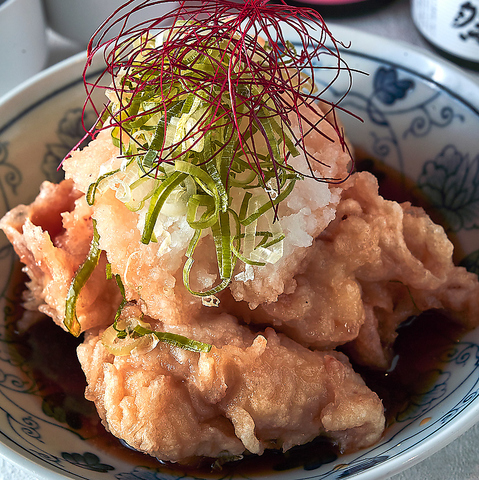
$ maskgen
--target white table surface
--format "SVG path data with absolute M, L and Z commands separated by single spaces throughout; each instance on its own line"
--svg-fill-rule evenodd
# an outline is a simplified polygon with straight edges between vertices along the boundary
M 479 480 L 479 423 L 442 450 L 423 461 L 398 474 L 392 476 L 388 480 Z M 410 0 L 394 0 L 385 6 L 367 14 L 351 17 L 330 19 L 336 23 L 409 43 L 432 52 L 431 48 L 421 36 L 413 24 L 410 14 Z M 46 68 L 82 50 L 82 47 L 48 30 L 48 46 L 49 50 Z M 0 480 L 37 480 L 30 473 L 0 457 Z M 479 72 L 464 71 L 479 82 Z

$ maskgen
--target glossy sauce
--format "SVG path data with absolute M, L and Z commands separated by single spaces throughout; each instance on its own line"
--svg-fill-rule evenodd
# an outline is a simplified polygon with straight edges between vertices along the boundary
M 10 318 L 8 331 L 16 357 L 20 356 L 34 377 L 41 394 L 43 411 L 48 415 L 67 425 L 96 447 L 137 465 L 159 467 L 160 463 L 151 457 L 128 448 L 105 430 L 100 421 L 93 403 L 84 399 L 85 378 L 76 356 L 76 346 L 81 342 L 54 324 L 50 318 L 43 316 L 23 332 L 16 327 L 22 323 L 21 293 L 25 279 L 18 264 L 16 281 L 12 282 L 8 296 L 15 307 L 15 312 Z M 390 371 L 382 372 L 356 367 L 372 390 L 376 391 L 384 403 L 388 424 L 394 423 L 396 416 L 407 410 L 413 398 L 427 391 L 437 378 L 444 351 L 460 339 L 464 332 L 461 327 L 453 323 L 443 313 L 430 311 L 409 320 L 398 328 L 399 335 L 394 346 L 396 358 Z M 301 466 L 310 471 L 339 457 L 338 449 L 326 439 L 319 438 L 309 444 L 293 448 L 287 452 L 267 451 L 262 457 L 250 456 L 240 461 L 222 466 L 221 476 L 227 475 L 229 471 L 237 473 L 281 471 Z M 422 205 L 423 200 L 414 196 L 410 185 L 391 171 L 368 159 L 362 159 L 356 164 L 359 170 L 369 170 L 376 174 L 380 182 L 380 191 L 385 197 L 401 201 L 412 200 L 415 205 Z M 193 470 L 204 475 L 211 470 L 212 462 L 204 461 L 201 465 L 195 464 Z M 175 467 L 163 464 L 162 469 L 175 471 Z

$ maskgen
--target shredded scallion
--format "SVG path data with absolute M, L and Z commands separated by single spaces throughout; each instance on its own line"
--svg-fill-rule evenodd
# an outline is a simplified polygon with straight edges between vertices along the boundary
M 64 324 L 68 331 L 78 338 L 81 332 L 81 326 L 78 320 L 76 312 L 76 305 L 81 291 L 90 277 L 98 263 L 101 255 L 101 250 L 99 247 L 99 235 L 96 226 L 95 220 L 93 220 L 93 237 L 90 245 L 90 249 L 87 257 L 74 276 L 70 285 L 67 295 L 66 300 Z
M 212 295 L 229 284 L 237 260 L 253 265 L 263 265 L 278 255 L 263 253 L 284 238 L 281 234 L 265 234 L 263 224 L 261 233 L 247 233 L 253 229 L 249 226 L 263 216 L 270 218 L 264 224 L 271 225 L 277 218 L 277 206 L 292 190 L 297 179 L 302 178 L 286 164 L 285 155 L 298 156 L 298 151 L 284 126 L 284 119 L 269 112 L 274 106 L 274 101 L 261 91 L 261 85 L 248 77 L 252 74 L 244 71 L 233 95 L 221 94 L 221 84 L 209 84 L 209 92 L 203 89 L 191 89 L 204 76 L 227 70 L 232 57 L 225 43 L 218 48 L 214 39 L 205 40 L 205 55 L 191 50 L 187 43 L 176 50 L 189 74 L 183 78 L 164 77 L 162 91 L 146 88 L 138 90 L 137 86 L 145 80 L 145 75 L 158 75 L 152 64 L 150 73 L 145 67 L 149 64 L 142 49 L 131 54 L 130 67 L 125 67 L 115 81 L 122 84 L 122 89 L 113 89 L 108 95 L 111 101 L 109 118 L 104 118 L 104 122 L 113 125 L 112 136 L 122 155 L 129 158 L 128 175 L 119 169 L 102 175 L 88 189 L 88 202 L 93 203 L 100 183 L 110 176 L 118 176 L 124 193 L 117 195 L 133 211 L 146 211 L 141 241 L 146 244 L 155 241 L 155 226 L 170 197 L 185 205 L 176 211 L 185 212 L 188 224 L 196 232 L 191 240 L 183 273 L 185 285 L 194 294 L 203 297 Z M 196 292 L 191 289 L 189 283 L 195 249 L 203 230 L 209 230 L 216 248 L 220 283 L 207 291 Z M 234 128 L 231 111 L 236 115 L 235 122 L 244 123 L 241 118 L 253 115 L 253 121 L 242 128 Z M 253 107 L 245 99 L 247 94 L 254 98 L 263 95 L 264 103 Z M 243 198 L 239 212 L 233 211 L 234 198 Z M 254 260 L 254 251 L 259 249 L 262 253 L 255 255 L 266 261 Z M 145 45 L 154 49 L 153 40 L 146 40 Z M 253 204 L 258 206 L 253 212 L 249 207 Z M 257 242 L 257 237 L 270 239 Z M 231 224 L 230 215 L 237 216 Z M 241 244 L 248 246 L 241 252 Z M 148 178 L 154 183 L 145 183 Z

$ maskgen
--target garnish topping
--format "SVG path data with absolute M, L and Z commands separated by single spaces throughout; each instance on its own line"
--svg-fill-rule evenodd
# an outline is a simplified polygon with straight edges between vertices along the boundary
M 145 322 L 140 318 L 135 316 L 125 318 L 122 316 L 112 325 L 105 330 L 102 335 L 101 340 L 103 344 L 108 351 L 116 356 L 135 355 L 145 354 L 154 349 L 159 341 L 176 347 L 198 353 L 211 351 L 212 345 L 187 338 L 187 337 L 169 332 L 160 332 L 151 330 L 149 324 Z
M 207 0 L 197 3 L 187 1 L 173 2 L 168 13 L 133 26 L 128 24 L 138 10 L 171 3 L 167 0 L 141 2 L 141 6 L 133 6 L 130 0 L 115 12 L 99 29 L 90 42 L 85 77 L 88 99 L 99 116 L 96 132 L 108 128 L 123 161 L 119 167 L 103 173 L 90 187 L 86 198 L 91 205 L 103 183 L 113 179 L 118 186 L 116 194 L 130 210 L 138 212 L 143 244 L 160 241 L 162 230 L 160 219 L 162 215 L 185 216 L 192 233 L 183 272 L 184 285 L 195 295 L 210 299 L 230 283 L 237 260 L 251 266 L 275 263 L 282 255 L 283 234 L 278 218 L 278 207 L 302 178 L 311 177 L 319 181 L 339 183 L 345 178 L 319 177 L 313 163 L 319 161 L 307 151 L 305 138 L 312 132 L 325 136 L 318 123 L 326 122 L 334 128 L 345 151 L 347 147 L 335 115 L 338 106 L 323 99 L 315 84 L 316 72 L 323 68 L 334 71 L 333 82 L 342 70 L 348 70 L 341 60 L 339 52 L 340 44 L 331 34 L 320 15 L 312 9 L 301 9 L 284 4 L 269 5 L 267 0 L 247 0 L 244 4 L 223 0 Z M 210 232 L 216 249 L 219 277 L 217 285 L 205 291 L 196 291 L 189 285 L 196 247 L 203 232 Z M 92 83 L 87 80 L 87 69 L 92 57 L 102 53 L 108 66 L 98 80 Z M 97 108 L 92 100 L 92 92 L 103 87 L 109 100 L 104 108 Z M 297 46 L 293 45 L 283 37 L 282 24 L 292 27 L 298 34 Z M 306 171 L 298 171 L 289 164 L 290 159 L 300 155 L 305 159 Z M 334 58 L 334 67 L 322 65 L 325 56 Z M 112 40 L 105 40 L 116 27 L 121 33 Z
M 81 334 L 81 326 L 78 320 L 76 312 L 76 306 L 81 290 L 88 280 L 99 261 L 101 253 L 101 249 L 99 247 L 99 235 L 96 228 L 96 223 L 93 219 L 93 236 L 90 245 L 90 249 L 87 257 L 74 276 L 71 283 L 67 294 L 66 303 L 64 323 L 65 326 L 70 333 L 77 337 Z

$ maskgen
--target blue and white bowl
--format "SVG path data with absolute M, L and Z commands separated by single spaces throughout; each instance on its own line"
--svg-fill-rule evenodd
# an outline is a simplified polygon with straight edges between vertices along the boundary
M 351 92 L 341 106 L 361 115 L 363 123 L 347 115 L 342 118 L 349 137 L 356 148 L 392 167 L 410 179 L 447 221 L 462 254 L 458 260 L 470 270 L 479 272 L 479 86 L 456 68 L 403 45 L 333 25 L 332 30 L 336 37 L 352 45 L 343 55 L 350 68 L 369 73 L 355 75 Z M 49 479 L 134 480 L 225 478 L 221 471 L 216 475 L 168 470 L 148 458 L 120 453 L 80 434 L 68 420 L 67 405 L 46 406 L 41 394 L 43 386 L 15 345 L 11 334 L 19 297 L 11 276 L 18 260 L 4 236 L 0 240 L 0 279 L 1 303 L 0 336 L 0 454 L 32 472 L 32 476 Z M 464 336 L 461 341 L 443 352 L 444 364 L 436 382 L 406 414 L 398 417 L 377 445 L 354 454 L 328 458 L 327 463 L 310 465 L 279 471 L 233 474 L 226 478 L 295 480 L 344 479 L 371 480 L 385 478 L 427 457 L 450 442 L 479 420 L 479 329 Z M 83 134 L 80 119 L 85 93 L 82 82 L 83 55 L 78 55 L 48 70 L 0 100 L 0 215 L 20 203 L 29 203 L 35 198 L 41 180 L 59 180 L 58 163 Z M 341 79 L 328 91 L 332 100 L 341 97 L 347 86 Z

